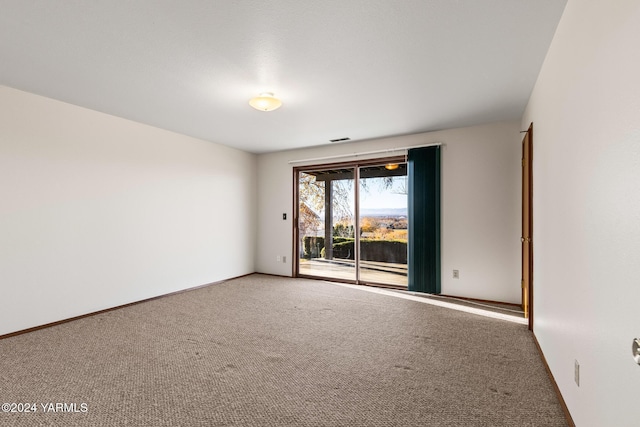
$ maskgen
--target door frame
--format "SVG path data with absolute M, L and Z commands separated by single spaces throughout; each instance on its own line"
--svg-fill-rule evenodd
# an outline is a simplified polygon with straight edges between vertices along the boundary
M 358 231 L 360 223 L 359 212 L 359 169 L 362 167 L 378 165 L 390 163 L 407 163 L 407 155 L 392 156 L 360 160 L 356 159 L 350 161 L 331 163 L 315 164 L 293 167 L 293 211 L 292 232 L 293 239 L 292 268 L 292 277 L 298 277 L 323 280 L 328 279 L 332 281 L 353 284 L 396 289 L 406 289 L 406 287 L 383 283 L 360 281 L 358 270 L 356 267 L 356 279 L 352 280 L 300 274 L 299 263 L 300 246 L 299 229 L 299 173 L 308 170 L 321 170 L 345 168 L 354 168 L 354 187 L 355 191 L 354 210 L 354 229 Z M 354 257 L 359 256 L 359 250 L 358 245 L 354 245 L 355 252 Z
M 522 143 L 522 157 L 521 162 L 522 168 L 522 205 L 521 228 L 521 270 L 522 306 L 526 318 L 528 318 L 528 326 L 529 330 L 533 330 L 534 313 L 533 308 L 533 243 L 532 239 L 533 233 L 533 137 L 533 123 L 531 123 L 527 131 L 521 131 L 525 133 Z

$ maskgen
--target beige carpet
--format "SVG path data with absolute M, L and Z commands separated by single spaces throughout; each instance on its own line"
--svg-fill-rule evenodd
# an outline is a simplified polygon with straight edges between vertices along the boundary
M 316 281 L 254 275 L 143 303 L 0 341 L 0 403 L 36 403 L 36 413 L 0 413 L 1 426 L 478 426 L 567 426 L 560 407 L 527 326 Z

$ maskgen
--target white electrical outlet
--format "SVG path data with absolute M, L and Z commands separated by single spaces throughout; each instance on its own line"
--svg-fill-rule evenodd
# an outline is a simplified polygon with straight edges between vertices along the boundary
M 580 365 L 578 361 L 576 360 L 575 359 L 574 372 L 574 379 L 578 387 L 579 385 L 580 387 Z
M 278 255 L 276 258 L 276 260 L 277 262 L 281 262 L 281 256 Z
M 455 279 L 459 279 L 459 270 L 454 269 L 453 272 L 453 278 Z

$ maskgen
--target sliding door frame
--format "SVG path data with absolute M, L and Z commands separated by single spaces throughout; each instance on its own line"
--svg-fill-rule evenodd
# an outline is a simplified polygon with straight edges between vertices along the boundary
M 354 210 L 354 232 L 360 229 L 359 206 L 360 168 L 362 167 L 393 163 L 406 163 L 407 159 L 405 155 L 396 156 L 347 161 L 343 162 L 333 163 L 314 164 L 302 166 L 297 166 L 293 168 L 293 209 L 292 234 L 293 238 L 292 269 L 292 277 L 296 277 L 323 280 L 329 280 L 344 283 L 398 289 L 406 289 L 406 286 L 401 286 L 382 283 L 360 281 L 360 277 L 359 269 L 355 268 L 356 271 L 355 280 L 342 279 L 338 278 L 315 276 L 300 274 L 300 249 L 299 222 L 299 178 L 301 172 L 315 170 L 326 170 L 342 168 L 354 168 L 354 187 L 355 191 Z M 354 243 L 354 261 L 359 260 L 360 250 L 359 244 Z

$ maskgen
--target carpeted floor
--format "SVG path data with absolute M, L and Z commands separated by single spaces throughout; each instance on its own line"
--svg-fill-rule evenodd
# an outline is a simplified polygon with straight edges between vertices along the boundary
M 527 326 L 317 281 L 254 275 L 151 301 L 0 341 L 0 403 L 36 403 L 36 413 L 0 413 L 1 426 L 467 426 L 567 426 L 563 414 Z

